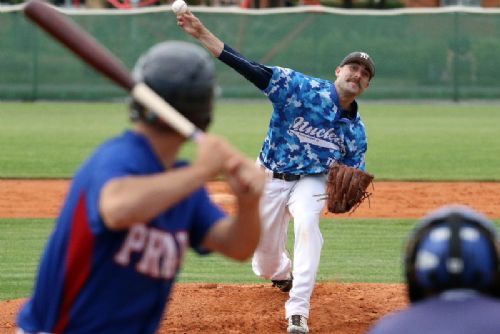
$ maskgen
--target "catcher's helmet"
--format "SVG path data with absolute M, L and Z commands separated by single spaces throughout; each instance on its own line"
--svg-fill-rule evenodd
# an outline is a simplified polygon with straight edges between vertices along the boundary
M 487 218 L 467 207 L 454 205 L 444 207 L 432 213 L 421 221 L 416 227 L 408 242 L 405 257 L 405 271 L 410 301 L 415 302 L 426 297 L 449 289 L 464 288 L 477 290 L 496 297 L 500 297 L 499 246 L 495 226 Z
M 135 81 L 145 83 L 200 129 L 205 130 L 211 121 L 212 109 L 215 87 L 215 68 L 211 57 L 203 48 L 190 43 L 178 41 L 170 41 L 157 44 L 151 48 L 139 58 L 132 72 Z M 147 122 L 165 128 L 169 127 L 157 118 L 155 114 L 147 110 L 136 101 L 132 101 L 131 110 L 132 121 L 141 119 Z

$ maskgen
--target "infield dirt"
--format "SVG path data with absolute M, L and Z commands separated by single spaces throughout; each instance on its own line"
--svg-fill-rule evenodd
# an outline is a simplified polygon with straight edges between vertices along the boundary
M 266 284 L 238 285 L 216 284 L 177 284 L 168 308 L 168 318 L 164 319 L 159 333 L 260 333 L 264 334 L 287 333 L 283 306 L 288 296 Z M 418 218 L 439 206 L 451 203 L 466 204 L 494 219 L 500 218 L 500 182 L 448 182 L 444 183 L 424 182 L 375 182 L 372 197 L 351 215 L 339 215 L 343 218 Z M 404 307 L 407 303 L 403 284 L 399 284 L 345 283 L 318 283 L 312 296 L 310 321 L 311 333 L 338 334 L 362 334 L 377 319 L 381 316 Z M 68 188 L 69 180 L 0 180 L 0 218 L 50 218 L 56 216 Z M 0 301 L 0 333 L 15 333 L 15 316 L 24 299 Z M 234 200 L 224 182 L 211 182 L 208 187 L 213 200 L 232 213 Z

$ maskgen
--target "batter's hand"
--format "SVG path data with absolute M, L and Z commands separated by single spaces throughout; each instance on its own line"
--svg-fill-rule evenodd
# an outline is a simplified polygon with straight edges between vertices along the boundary
M 234 150 L 229 143 L 225 139 L 215 135 L 205 133 L 197 143 L 197 151 L 196 158 L 193 164 L 203 170 L 208 179 L 212 178 L 219 174 L 224 173 L 225 167 L 225 163 Z
M 219 174 L 224 175 L 232 190 L 240 200 L 254 200 L 259 198 L 264 187 L 266 178 L 265 173 L 255 165 L 254 161 L 247 158 L 230 144 L 226 139 L 210 134 L 204 134 L 197 144 L 198 149 L 196 158 L 193 164 L 204 171 L 207 179 L 210 179 Z

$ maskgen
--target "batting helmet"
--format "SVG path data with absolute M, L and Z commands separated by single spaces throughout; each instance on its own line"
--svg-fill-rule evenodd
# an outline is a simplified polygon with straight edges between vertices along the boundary
M 418 224 L 408 240 L 405 258 L 405 271 L 410 301 L 414 302 L 449 289 L 464 288 L 477 290 L 496 297 L 500 297 L 499 246 L 495 226 L 487 218 L 467 207 L 454 205 L 444 207 L 430 214 Z
M 211 57 L 203 48 L 190 43 L 178 41 L 170 41 L 156 44 L 139 58 L 132 72 L 135 82 L 143 82 L 147 85 L 164 99 L 200 129 L 205 130 L 210 123 L 212 116 L 212 110 L 215 87 L 215 68 Z M 131 110 L 131 120 L 142 120 L 163 128 L 170 128 L 152 112 L 147 110 L 136 101 L 132 101 Z

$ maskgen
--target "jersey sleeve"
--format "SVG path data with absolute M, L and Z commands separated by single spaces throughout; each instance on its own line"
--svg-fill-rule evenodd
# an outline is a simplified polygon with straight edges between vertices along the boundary
M 224 44 L 224 48 L 219 58 L 222 62 L 231 67 L 243 76 L 261 90 L 263 90 L 268 86 L 271 79 L 273 73 L 272 69 L 266 66 L 256 62 L 248 59 L 230 47 L 226 44 Z
M 111 180 L 121 177 L 135 175 L 146 175 L 161 171 L 156 165 L 155 159 L 143 140 L 137 139 L 137 136 L 126 133 L 120 140 L 116 140 L 106 144 L 98 149 L 87 164 L 82 168 L 86 171 L 85 186 L 85 190 L 87 198 L 87 209 L 89 221 L 91 228 L 94 233 L 98 233 L 107 230 L 100 213 L 99 207 L 100 197 L 103 187 Z
M 306 78 L 298 72 L 287 68 L 277 67 L 271 67 L 273 74 L 269 84 L 264 91 L 273 105 L 278 106 L 292 103 L 295 106 L 300 106 L 300 102 L 298 98 L 302 93 L 303 88 L 307 88 L 308 83 Z
M 211 252 L 203 248 L 202 244 L 207 234 L 215 224 L 227 216 L 218 205 L 212 202 L 205 188 L 203 188 L 196 193 L 196 206 L 193 210 L 194 214 L 193 217 L 193 221 L 190 233 L 190 245 L 198 254 L 207 254 Z
M 95 172 L 90 180 L 87 190 L 87 208 L 89 216 L 89 221 L 92 231 L 97 234 L 107 229 L 101 216 L 99 206 L 101 191 L 107 183 L 113 179 L 130 175 L 131 169 L 127 163 L 122 163 L 119 161 L 114 161 L 107 159 L 102 159 L 96 163 L 95 167 L 98 171 Z M 117 159 L 121 161 L 121 158 Z

